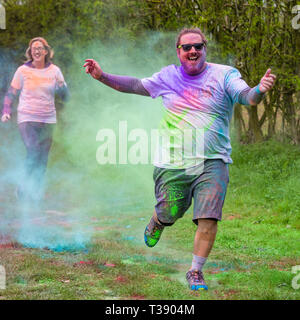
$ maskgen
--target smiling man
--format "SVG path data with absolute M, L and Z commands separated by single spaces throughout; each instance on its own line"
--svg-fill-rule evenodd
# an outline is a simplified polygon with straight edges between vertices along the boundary
M 190 75 L 197 75 L 201 73 L 205 69 L 206 65 L 206 52 L 205 47 L 207 43 L 205 36 L 197 33 L 183 33 L 182 31 L 182 35 L 178 39 L 176 44 L 178 57 L 185 72 Z
M 208 289 L 203 276 L 202 269 L 210 253 L 214 243 L 217 231 L 217 223 L 222 219 L 222 209 L 229 180 L 228 164 L 232 163 L 229 130 L 229 122 L 232 116 L 234 104 L 257 105 L 262 99 L 265 93 L 273 87 L 276 77 L 269 68 L 256 87 L 250 88 L 242 78 L 238 70 L 233 67 L 206 62 L 206 51 L 207 41 L 204 34 L 197 28 L 182 30 L 177 37 L 176 50 L 181 66 L 171 65 L 166 67 L 151 77 L 140 80 L 132 77 L 114 75 L 103 72 L 98 63 L 92 59 L 87 59 L 84 65 L 86 72 L 99 81 L 119 91 L 147 96 L 154 98 L 161 96 L 166 111 L 161 126 L 161 133 L 165 142 L 159 145 L 158 155 L 169 153 L 167 157 L 157 157 L 154 163 L 154 170 L 155 194 L 157 202 L 153 215 L 144 232 L 144 238 L 147 246 L 152 247 L 156 245 L 165 227 L 173 225 L 188 210 L 194 198 L 193 221 L 197 226 L 194 241 L 192 264 L 186 275 L 189 286 L 192 290 Z M 191 132 L 189 143 L 185 143 L 186 132 Z M 196 134 L 200 130 L 202 135 Z

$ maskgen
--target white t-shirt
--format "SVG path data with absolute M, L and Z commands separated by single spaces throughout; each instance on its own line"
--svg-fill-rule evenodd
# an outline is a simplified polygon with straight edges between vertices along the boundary
M 18 68 L 11 83 L 12 87 L 18 90 L 21 90 L 19 98 L 18 111 L 18 123 L 26 122 L 30 121 L 35 122 L 52 123 L 56 123 L 55 95 L 55 91 L 58 87 L 59 82 L 65 82 L 61 70 L 56 65 L 52 64 L 42 69 L 39 69 L 32 67 L 31 63 L 26 63 Z
M 231 155 L 231 147 L 229 133 L 229 124 L 233 111 L 233 105 L 238 102 L 239 94 L 250 86 L 242 79 L 239 71 L 233 67 L 219 64 L 208 63 L 205 69 L 201 74 L 194 76 L 187 75 L 181 66 L 171 65 L 166 67 L 151 77 L 142 79 L 142 83 L 153 99 L 162 96 L 165 113 L 160 126 L 160 142 L 157 149 L 154 165 L 159 167 L 175 169 L 191 168 L 200 164 L 206 159 L 221 159 L 226 163 L 232 163 Z

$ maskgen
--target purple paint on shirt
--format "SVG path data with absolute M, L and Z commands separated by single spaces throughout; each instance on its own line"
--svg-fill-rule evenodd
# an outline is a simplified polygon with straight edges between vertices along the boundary
M 145 88 L 150 94 L 152 98 L 161 96 L 163 100 L 163 104 L 166 112 L 161 127 L 165 129 L 161 135 L 168 135 L 168 129 L 175 128 L 179 132 L 189 129 L 194 130 L 201 129 L 204 133 L 204 153 L 195 155 L 192 150 L 185 150 L 184 154 L 177 141 L 171 146 L 175 151 L 174 162 L 159 162 L 155 159 L 154 164 L 159 167 L 174 168 L 187 168 L 196 165 L 203 159 L 221 159 L 227 163 L 231 163 L 231 149 L 229 133 L 229 123 L 232 116 L 234 103 L 238 102 L 240 93 L 250 86 L 242 79 L 239 71 L 233 67 L 219 64 L 207 63 L 206 67 L 199 75 L 193 76 L 186 74 L 181 66 L 171 65 L 164 68 L 159 72 L 155 73 L 152 77 L 142 79 L 142 83 Z M 197 145 L 198 141 L 192 141 L 191 145 Z M 175 157 L 184 159 L 178 162 Z M 160 144 L 159 148 L 166 148 Z M 192 137 L 195 139 L 196 135 Z

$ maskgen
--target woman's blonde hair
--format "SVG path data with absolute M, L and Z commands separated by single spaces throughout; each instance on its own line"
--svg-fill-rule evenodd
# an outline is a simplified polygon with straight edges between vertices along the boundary
M 47 54 L 45 57 L 45 64 L 50 63 L 54 55 L 54 51 L 53 50 L 45 39 L 41 37 L 37 37 L 30 40 L 29 45 L 26 51 L 25 55 L 27 59 L 26 63 L 27 62 L 29 62 L 33 61 L 31 49 L 32 44 L 37 41 L 40 41 L 43 45 L 47 52 Z

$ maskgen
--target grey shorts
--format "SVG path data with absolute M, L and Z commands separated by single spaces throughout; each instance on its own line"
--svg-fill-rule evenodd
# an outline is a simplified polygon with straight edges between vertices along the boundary
M 220 221 L 222 217 L 222 209 L 224 202 L 229 178 L 228 165 L 221 160 L 217 159 L 205 160 L 203 172 L 198 175 L 187 175 L 185 169 L 168 169 L 155 167 L 153 177 L 155 184 L 155 194 L 157 202 L 155 208 L 159 221 L 166 225 L 172 225 L 175 221 L 183 216 L 190 206 L 194 197 L 194 204 L 193 221 L 196 225 L 199 218 L 208 218 L 215 219 Z

